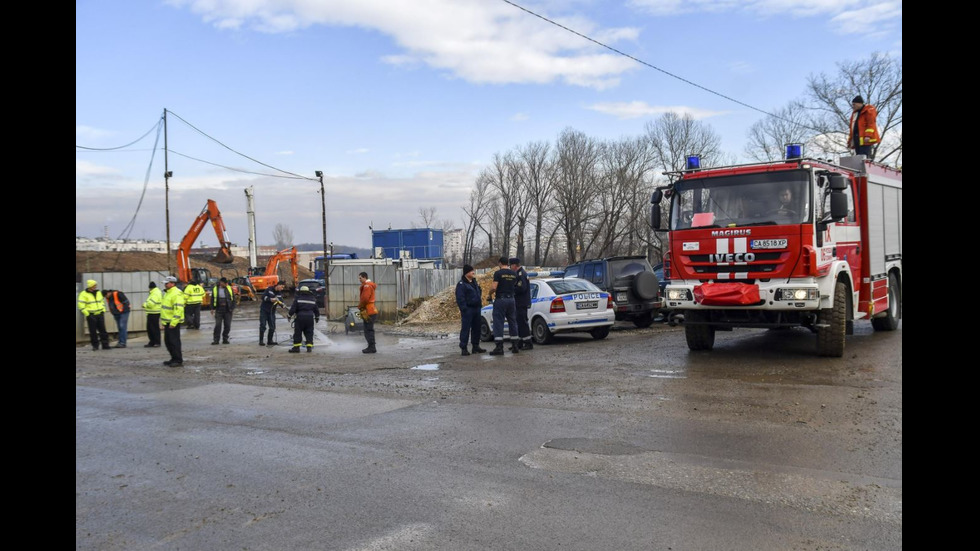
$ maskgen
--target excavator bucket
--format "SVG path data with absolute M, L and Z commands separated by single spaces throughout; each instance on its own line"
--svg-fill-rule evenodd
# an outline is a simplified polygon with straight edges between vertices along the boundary
M 228 248 L 222 247 L 219 251 L 214 258 L 212 258 L 211 262 L 222 264 L 229 264 L 234 262 L 234 258 Z

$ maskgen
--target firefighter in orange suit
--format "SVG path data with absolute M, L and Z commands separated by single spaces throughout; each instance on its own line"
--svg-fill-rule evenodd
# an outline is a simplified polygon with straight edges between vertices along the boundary
M 874 157 L 874 149 L 879 142 L 879 135 L 876 120 L 877 115 L 876 108 L 870 104 L 865 104 L 862 96 L 858 95 L 852 99 L 852 111 L 849 128 L 848 148 L 854 150 L 856 155 L 864 155 L 871 161 Z
M 360 314 L 364 322 L 364 333 L 368 346 L 361 351 L 364 353 L 375 353 L 376 351 L 374 324 L 377 318 L 378 312 L 375 305 L 375 298 L 376 284 L 368 278 L 368 274 L 362 271 L 359 275 L 359 279 L 361 283 L 359 306 Z

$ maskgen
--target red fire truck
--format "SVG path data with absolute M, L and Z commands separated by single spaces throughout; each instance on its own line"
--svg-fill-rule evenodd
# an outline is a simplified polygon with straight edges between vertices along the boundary
M 686 170 L 668 173 L 671 183 L 653 192 L 651 223 L 654 230 L 669 232 L 664 271 L 667 282 L 664 305 L 670 324 L 684 324 L 689 350 L 712 350 L 716 331 L 740 328 L 779 328 L 804 327 L 815 333 L 818 355 L 842 357 L 847 334 L 852 334 L 854 320 L 869 320 L 876 331 L 897 330 L 902 309 L 902 171 L 868 161 L 864 156 L 842 157 L 836 165 L 829 161 L 802 157 L 802 146 L 791 144 L 784 160 L 779 161 L 701 169 L 698 156 L 688 156 Z M 669 200 L 668 228 L 662 228 L 661 202 Z

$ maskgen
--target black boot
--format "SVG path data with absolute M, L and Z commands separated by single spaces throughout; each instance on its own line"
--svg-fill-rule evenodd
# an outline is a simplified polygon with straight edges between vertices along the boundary
M 265 340 L 264 342 L 263 336 L 260 335 L 259 345 L 261 346 L 265 346 Z
M 371 344 L 369 344 L 366 348 L 362 350 L 362 353 L 376 353 L 377 351 L 374 343 Z
M 473 344 L 472 348 L 472 352 L 475 353 L 483 353 L 487 352 L 487 350 L 480 347 L 478 343 L 477 344 Z
M 274 338 L 274 332 L 270 331 L 268 335 L 268 346 L 274 346 L 278 345 L 278 343 Z
M 289 353 L 298 353 L 300 352 L 300 348 L 299 345 L 295 345 L 290 348 Z
M 519 345 L 518 341 L 513 341 L 511 345 L 510 350 L 513 354 L 516 354 L 520 352 Z
M 525 340 L 527 341 L 523 341 L 522 349 L 527 350 L 532 350 L 533 348 L 533 342 L 530 340 Z
M 460 347 L 461 349 L 461 356 L 468 356 L 471 354 L 470 353 L 467 348 L 467 347 L 463 346 L 465 347 Z
M 501 341 L 496 341 L 495 346 L 493 350 L 489 352 L 489 355 L 503 355 L 504 351 L 503 342 Z

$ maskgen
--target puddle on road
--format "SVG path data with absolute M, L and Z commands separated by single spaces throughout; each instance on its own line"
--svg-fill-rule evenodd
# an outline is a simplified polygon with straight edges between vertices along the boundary
M 648 377 L 655 378 L 669 378 L 678 379 L 687 378 L 686 371 L 682 369 L 675 370 L 673 369 L 651 369 Z
M 439 368 L 439 364 L 424 364 L 416 366 L 415 366 L 409 369 L 416 370 L 438 370 Z

